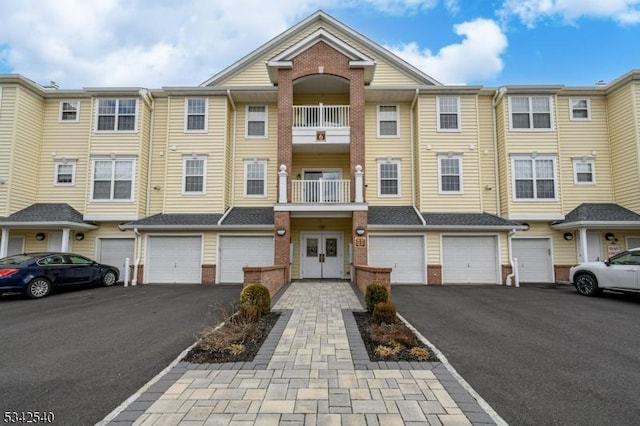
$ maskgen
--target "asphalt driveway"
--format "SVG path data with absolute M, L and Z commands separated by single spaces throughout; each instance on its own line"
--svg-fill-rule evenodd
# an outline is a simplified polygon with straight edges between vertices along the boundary
M 0 296 L 0 415 L 6 411 L 52 411 L 55 415 L 56 424 L 73 425 L 96 424 L 169 364 L 186 348 L 191 345 L 205 325 L 216 325 L 220 320 L 221 307 L 228 306 L 239 297 L 241 286 L 156 285 L 152 286 L 97 288 L 63 292 L 40 300 L 27 300 L 12 296 Z
M 573 287 L 565 286 L 530 285 L 518 288 L 498 286 L 448 286 L 438 287 L 416 286 L 394 286 L 392 296 L 398 311 L 428 339 L 441 350 L 455 368 L 486 401 L 511 425 L 638 425 L 640 420 L 640 297 L 609 293 L 597 298 L 588 298 L 577 294 Z

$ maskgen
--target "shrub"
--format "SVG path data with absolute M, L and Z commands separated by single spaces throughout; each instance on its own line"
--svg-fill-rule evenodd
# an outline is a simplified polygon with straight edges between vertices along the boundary
M 230 353 L 234 355 L 239 355 L 245 352 L 246 348 L 246 346 L 242 344 L 236 343 L 237 344 L 232 344 L 225 349 Z
M 429 350 L 425 348 L 418 347 L 414 347 L 410 349 L 410 354 L 419 360 L 424 361 L 428 360 L 431 356 L 431 354 Z
M 271 300 L 270 296 L 269 291 L 266 287 L 260 284 L 251 284 L 243 288 L 240 295 L 240 305 L 250 304 L 258 306 L 260 309 L 261 314 L 265 314 L 271 311 Z
M 374 283 L 367 286 L 366 290 L 365 295 L 366 308 L 369 313 L 372 313 L 376 305 L 381 302 L 388 302 L 388 291 L 384 285 Z
M 393 324 L 396 320 L 396 310 L 394 306 L 391 302 L 380 302 L 375 305 L 373 312 L 372 319 L 374 323 L 379 324 L 385 323 L 386 324 Z
M 394 323 L 392 324 L 371 325 L 368 329 L 369 336 L 373 343 L 377 345 L 391 345 L 393 341 L 406 347 L 418 346 L 418 339 L 404 324 Z
M 258 322 L 262 316 L 262 308 L 256 304 L 248 303 L 244 303 L 239 306 L 238 314 L 241 321 L 250 322 Z

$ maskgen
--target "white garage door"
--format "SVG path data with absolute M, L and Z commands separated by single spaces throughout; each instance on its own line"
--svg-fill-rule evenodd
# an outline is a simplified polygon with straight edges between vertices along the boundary
M 392 267 L 391 278 L 391 284 L 410 283 L 425 283 L 425 266 L 424 237 L 420 236 L 369 236 L 369 265 L 380 267 Z
M 457 283 L 470 284 L 500 284 L 500 265 L 499 261 L 497 237 L 493 236 L 443 236 L 442 241 L 442 284 L 453 284 Z
M 101 263 L 116 266 L 119 270 L 119 280 L 124 281 L 125 265 L 126 258 L 130 258 L 130 264 L 133 265 L 134 261 L 134 238 L 99 238 L 98 255 L 98 261 Z
M 24 253 L 24 236 L 17 236 L 11 237 L 10 235 L 7 250 L 7 256 Z
M 553 282 L 553 273 L 550 240 L 546 238 L 529 238 L 515 239 L 512 239 L 512 247 L 513 257 L 517 259 L 519 278 L 520 282 L 548 283 Z
M 198 236 L 149 236 L 148 241 L 145 269 L 146 283 L 201 283 L 202 247 L 202 237 Z
M 220 236 L 219 257 L 218 269 L 219 271 L 219 282 L 224 283 L 242 283 L 244 280 L 244 274 L 242 268 L 246 266 L 269 266 L 274 264 L 274 246 L 273 237 L 269 236 Z

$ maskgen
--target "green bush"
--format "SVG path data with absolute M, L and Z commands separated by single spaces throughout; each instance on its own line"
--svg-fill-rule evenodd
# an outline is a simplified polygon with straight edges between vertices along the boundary
M 262 316 L 262 308 L 256 304 L 250 303 L 244 303 L 240 304 L 238 312 L 240 321 L 249 322 L 258 322 Z
M 365 294 L 365 298 L 366 308 L 369 313 L 372 313 L 376 305 L 381 302 L 388 302 L 388 291 L 384 285 L 374 283 L 367 286 Z
M 372 318 L 373 321 L 378 324 L 393 324 L 396 319 L 396 310 L 394 306 L 391 302 L 381 302 L 376 304 L 373 311 Z
M 240 304 L 242 305 L 249 304 L 259 306 L 261 314 L 265 314 L 271 311 L 271 300 L 270 296 L 269 291 L 266 287 L 260 284 L 251 284 L 243 288 L 240 295 Z

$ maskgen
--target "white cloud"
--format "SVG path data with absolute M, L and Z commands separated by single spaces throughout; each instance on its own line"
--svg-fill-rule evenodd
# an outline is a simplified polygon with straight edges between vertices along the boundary
M 502 70 L 504 65 L 500 55 L 505 53 L 508 43 L 507 38 L 495 21 L 482 18 L 459 24 L 454 27 L 454 32 L 464 38 L 460 43 L 449 45 L 442 48 L 434 55 L 430 49 L 422 49 L 415 43 L 410 43 L 403 46 L 390 47 L 392 51 L 405 60 L 442 83 L 449 84 L 463 84 L 472 81 L 491 79 L 497 76 Z
M 504 18 L 514 15 L 529 27 L 534 27 L 538 21 L 547 18 L 558 18 L 571 22 L 583 17 L 612 19 L 622 24 L 635 24 L 640 23 L 640 0 L 506 0 L 499 14 Z
M 363 3 L 367 3 L 379 11 L 392 14 L 401 14 L 414 11 L 431 9 L 438 4 L 438 0 L 355 0 L 352 4 L 362 6 Z M 447 2 L 451 2 L 451 0 L 446 0 Z

